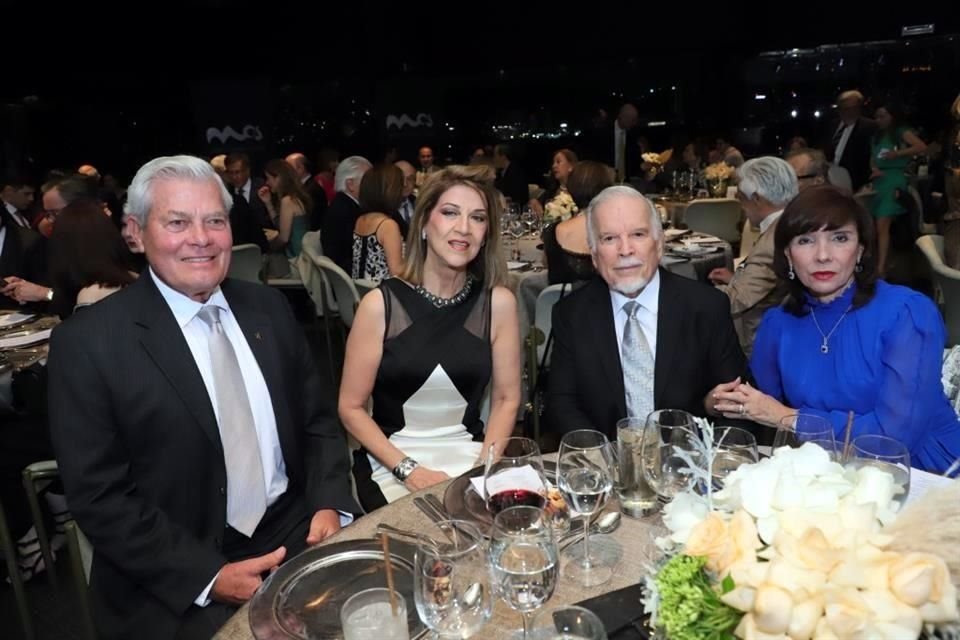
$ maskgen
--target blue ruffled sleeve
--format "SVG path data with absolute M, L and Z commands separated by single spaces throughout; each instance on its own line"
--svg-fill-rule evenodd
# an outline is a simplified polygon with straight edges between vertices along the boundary
M 938 311 L 929 299 L 919 294 L 910 294 L 902 299 L 899 311 L 888 308 L 881 312 L 897 313 L 896 320 L 888 325 L 880 335 L 879 351 L 876 355 L 880 363 L 875 407 L 872 411 L 855 416 L 853 432 L 855 436 L 869 434 L 885 435 L 904 443 L 910 452 L 912 466 L 923 469 L 943 471 L 960 453 L 960 425 L 944 394 L 941 379 L 941 366 L 945 337 L 943 323 Z M 838 436 L 842 437 L 847 419 L 846 411 L 826 411 L 805 407 L 796 407 L 800 412 L 821 415 L 831 421 Z

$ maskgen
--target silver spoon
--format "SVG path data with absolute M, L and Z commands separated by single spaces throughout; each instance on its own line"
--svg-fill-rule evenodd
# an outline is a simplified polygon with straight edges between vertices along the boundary
M 599 534 L 606 534 L 615 530 L 619 527 L 621 520 L 621 513 L 618 511 L 613 511 L 605 514 L 595 523 L 589 527 L 589 531 L 590 535 Z M 582 530 L 577 533 L 562 541 L 559 546 L 559 550 L 562 551 L 573 544 L 581 540 L 585 536 Z

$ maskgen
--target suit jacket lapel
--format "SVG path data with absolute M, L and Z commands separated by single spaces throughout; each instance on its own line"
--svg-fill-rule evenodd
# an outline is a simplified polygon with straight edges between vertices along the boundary
M 655 363 L 654 396 L 654 408 L 660 408 L 664 392 L 669 381 L 670 365 L 674 358 L 674 354 L 678 346 L 680 324 L 683 320 L 681 311 L 672 284 L 672 278 L 682 276 L 675 276 L 660 268 L 660 284 Z
M 223 451 L 215 413 L 204 382 L 189 347 L 173 314 L 156 287 L 149 272 L 144 272 L 138 281 L 128 287 L 139 296 L 137 307 L 139 315 L 135 316 L 134 321 L 142 330 L 140 340 L 143 347 L 181 399 L 218 451 Z
M 609 289 L 605 282 L 598 277 L 591 284 L 591 305 L 599 310 L 599 321 L 598 325 L 593 333 L 597 342 L 596 354 L 613 354 L 613 357 L 598 357 L 602 370 L 607 377 L 617 403 L 618 410 L 621 415 L 626 415 L 626 404 L 619 344 L 617 340 Z

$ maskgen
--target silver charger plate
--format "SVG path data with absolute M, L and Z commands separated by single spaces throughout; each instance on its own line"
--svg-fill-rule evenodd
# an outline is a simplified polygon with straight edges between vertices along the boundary
M 459 519 L 475 523 L 484 535 L 488 535 L 493 522 L 493 517 L 487 509 L 484 499 L 471 486 L 470 479 L 484 475 L 484 466 L 478 466 L 453 479 L 444 491 L 443 504 L 452 519 Z M 544 461 L 544 472 L 548 481 L 556 485 L 556 463 L 552 461 Z
M 292 638 L 307 640 L 338 640 L 343 638 L 339 610 L 350 596 L 368 588 L 383 588 L 387 586 L 384 559 L 379 539 L 358 539 L 311 548 L 280 566 L 261 586 L 250 602 L 249 617 L 252 634 L 259 640 L 288 640 Z M 418 616 L 414 598 L 413 567 L 415 548 L 411 545 L 391 538 L 390 550 L 394 587 L 405 599 L 410 637 L 415 637 L 425 629 Z

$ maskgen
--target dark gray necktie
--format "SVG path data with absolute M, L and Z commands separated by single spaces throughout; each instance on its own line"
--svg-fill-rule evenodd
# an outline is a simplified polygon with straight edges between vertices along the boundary
M 628 316 L 624 329 L 621 350 L 621 360 L 624 378 L 625 397 L 628 416 L 644 419 L 654 410 L 654 358 L 637 315 L 641 305 L 632 300 L 624 304 L 623 309 Z
M 258 439 L 253 416 L 236 353 L 220 321 L 220 309 L 213 305 L 205 305 L 197 314 L 210 327 L 210 334 L 208 339 L 220 425 L 220 432 L 227 474 L 227 521 L 230 526 L 250 538 L 266 510 L 266 489 Z

